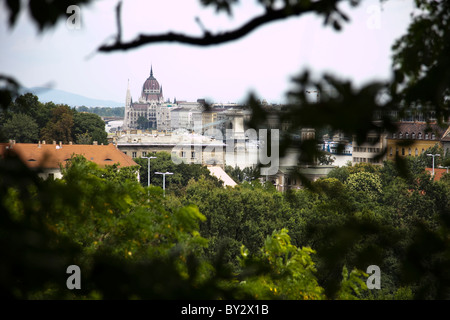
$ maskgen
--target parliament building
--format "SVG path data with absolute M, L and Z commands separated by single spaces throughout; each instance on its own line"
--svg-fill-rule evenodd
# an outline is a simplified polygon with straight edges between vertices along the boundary
M 125 129 L 137 129 L 139 125 L 138 120 L 141 116 L 148 120 L 147 121 L 148 128 L 152 128 L 156 129 L 158 127 L 157 118 L 157 112 L 160 116 L 159 119 L 165 119 L 163 114 L 167 108 L 164 103 L 162 87 L 153 75 L 153 71 L 151 66 L 150 74 L 143 84 L 141 94 L 139 100 L 134 103 L 130 93 L 129 84 L 128 85 L 126 96 L 124 120 L 123 127 Z

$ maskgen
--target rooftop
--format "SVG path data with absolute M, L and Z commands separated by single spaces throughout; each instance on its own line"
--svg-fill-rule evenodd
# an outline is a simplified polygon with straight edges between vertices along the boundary
M 434 171 L 435 175 L 434 180 L 439 181 L 441 179 L 443 175 L 447 173 L 449 171 L 445 168 L 435 168 Z M 431 168 L 426 168 L 426 170 L 431 176 L 433 168 Z
M 436 123 L 416 122 L 401 122 L 398 124 L 398 128 L 397 132 L 405 134 L 406 133 L 412 134 L 413 133 L 417 134 L 420 133 L 424 134 L 429 132 L 436 134 L 436 139 L 438 140 L 445 137 L 445 134 L 449 127 L 442 127 Z
M 63 165 L 74 155 L 83 155 L 86 159 L 95 163 L 102 167 L 119 163 L 119 167 L 125 167 L 138 165 L 133 160 L 118 149 L 113 144 L 105 145 L 98 145 L 56 144 L 57 143 L 50 144 L 40 143 L 36 144 L 28 143 L 17 143 L 12 142 L 8 143 L 0 143 L 0 156 L 3 156 L 6 152 L 11 151 L 15 152 L 23 162 L 32 168 L 58 168 Z
M 209 166 L 207 167 L 211 174 L 224 182 L 224 186 L 229 186 L 233 187 L 237 185 L 237 184 L 221 167 L 215 166 Z

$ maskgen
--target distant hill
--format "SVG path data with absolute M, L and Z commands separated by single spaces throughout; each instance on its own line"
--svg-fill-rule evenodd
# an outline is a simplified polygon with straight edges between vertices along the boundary
M 21 93 L 30 92 L 38 96 L 40 102 L 47 102 L 51 101 L 57 104 L 66 104 L 73 107 L 81 106 L 92 107 L 123 107 L 124 103 L 114 101 L 94 99 L 90 98 L 80 95 L 60 90 L 48 88 L 40 87 L 24 88 Z

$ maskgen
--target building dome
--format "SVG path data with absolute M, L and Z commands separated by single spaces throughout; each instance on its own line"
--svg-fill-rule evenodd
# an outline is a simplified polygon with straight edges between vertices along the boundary
M 146 80 L 143 85 L 141 96 L 141 99 L 146 101 L 150 101 L 154 100 L 159 101 L 163 99 L 162 90 L 159 83 L 153 75 L 152 66 L 151 68 L 150 75 Z

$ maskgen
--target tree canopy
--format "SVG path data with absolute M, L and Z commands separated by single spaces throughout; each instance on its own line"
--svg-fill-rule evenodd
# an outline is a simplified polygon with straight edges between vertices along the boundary
M 26 93 L 19 96 L 9 105 L 8 109 L 2 112 L 0 118 L 0 138 L 5 141 L 9 139 L 14 139 L 18 142 L 27 143 L 35 143 L 41 140 L 67 143 L 71 142 L 81 144 L 90 144 L 94 141 L 100 143 L 107 144 L 107 134 L 105 130 L 105 123 L 98 115 L 91 113 L 79 112 L 67 105 L 59 104 L 57 105 L 52 102 L 42 103 L 39 101 L 38 97 L 31 93 Z

